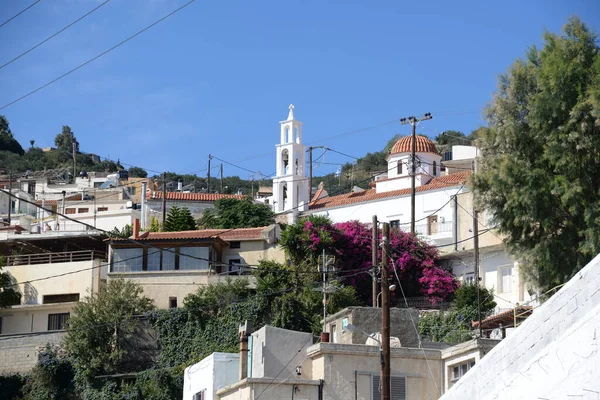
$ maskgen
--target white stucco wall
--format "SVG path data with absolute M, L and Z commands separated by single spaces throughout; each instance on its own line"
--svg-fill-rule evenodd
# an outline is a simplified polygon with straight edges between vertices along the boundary
M 95 221 L 93 211 L 90 207 L 90 212 L 68 215 L 68 217 L 75 219 L 80 222 L 80 223 L 72 221 L 59 217 L 59 230 L 64 231 L 85 231 L 90 229 L 82 224 L 83 223 L 93 226 L 101 230 L 111 231 L 116 227 L 120 229 L 133 223 L 136 218 L 140 219 L 140 213 L 138 210 L 128 209 L 121 209 L 113 211 L 100 212 L 96 214 Z
M 239 354 L 227 353 L 214 353 L 201 361 L 186 368 L 184 374 L 183 400 L 193 400 L 194 394 L 206 390 L 204 400 L 217 400 L 216 391 L 239 380 Z
M 512 335 L 502 341 L 443 396 L 442 400 L 463 399 L 546 399 L 550 400 L 571 398 L 584 399 L 597 399 L 600 392 L 600 356 L 597 336 L 600 329 L 600 256 L 597 256 L 552 297 L 533 312 L 532 316 L 515 329 Z

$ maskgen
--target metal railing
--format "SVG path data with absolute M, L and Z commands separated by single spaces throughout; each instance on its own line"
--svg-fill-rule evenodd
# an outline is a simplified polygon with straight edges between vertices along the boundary
M 415 226 L 415 230 L 419 233 L 430 236 L 436 235 L 436 234 L 452 232 L 453 226 L 453 222 L 451 221 L 449 222 L 439 222 L 432 224 L 420 224 Z
M 11 256 L 7 257 L 7 266 L 29 265 L 38 264 L 47 264 L 71 262 L 86 261 L 97 259 L 106 259 L 106 255 L 103 251 L 87 250 L 82 251 L 78 251 L 54 253 L 40 253 L 20 255 Z
M 406 304 L 408 303 L 408 308 L 414 308 L 422 310 L 448 310 L 452 304 L 449 302 L 440 302 L 432 303 L 428 298 L 424 297 L 406 297 L 406 303 L 403 300 L 399 301 L 398 308 L 407 308 Z

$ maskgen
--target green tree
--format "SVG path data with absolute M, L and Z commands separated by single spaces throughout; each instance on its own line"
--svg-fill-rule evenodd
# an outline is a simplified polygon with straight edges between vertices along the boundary
M 163 227 L 163 231 L 168 232 L 173 232 L 182 231 L 193 230 L 197 229 L 196 223 L 188 208 L 184 207 L 180 208 L 174 205 L 170 209 L 168 213 Z
M 240 200 L 233 198 L 227 198 L 216 200 L 214 209 L 206 209 L 199 221 L 199 225 L 205 229 L 215 228 L 218 229 L 225 229 L 259 227 L 269 225 L 274 223 L 274 213 L 267 205 L 255 203 L 250 197 L 246 197 Z
M 62 127 L 62 132 L 56 136 L 54 141 L 57 148 L 70 154 L 73 150 L 73 143 L 77 144 L 76 145 L 76 151 L 79 152 L 79 144 L 71 128 L 67 125 Z
M 19 143 L 14 137 L 10 129 L 8 121 L 4 115 L 0 115 L 0 151 L 6 151 L 17 154 L 22 155 L 25 153 L 22 147 Z
M 451 304 L 451 309 L 447 311 L 435 311 L 424 314 L 419 320 L 419 332 L 429 340 L 437 342 L 444 342 L 452 344 L 462 342 L 473 338 L 473 332 L 472 321 L 478 321 L 479 310 L 477 306 L 478 302 L 477 293 L 479 289 L 479 299 L 481 306 L 481 313 L 482 319 L 490 315 L 497 305 L 494 299 L 493 291 L 485 288 L 479 288 L 473 284 L 463 284 L 454 292 L 454 299 Z
M 74 374 L 73 368 L 66 355 L 58 346 L 47 344 L 45 348 L 40 352 L 36 366 L 29 372 L 23 390 L 23 400 L 58 400 L 74 398 L 74 386 L 73 382 Z
M 126 224 L 120 231 L 117 226 L 113 230 L 109 232 L 112 237 L 117 238 L 128 238 L 132 236 L 133 234 L 133 228 L 132 224 Z
M 471 145 L 471 140 L 462 132 L 454 130 L 448 130 L 441 133 L 434 138 L 434 141 L 439 145 L 464 145 L 468 146 Z
M 157 218 L 153 216 L 151 219 L 150 225 L 148 229 L 149 232 L 160 232 L 162 227 Z
M 121 370 L 123 364 L 132 354 L 124 345 L 131 337 L 137 325 L 136 317 L 154 309 L 152 300 L 142 295 L 143 291 L 140 286 L 130 281 L 118 278 L 110 280 L 107 284 L 103 285 L 99 291 L 85 298 L 75 306 L 74 312 L 69 321 L 66 338 L 64 342 L 75 371 L 76 382 L 80 390 L 89 386 L 94 386 L 94 377 L 98 375 L 113 374 L 119 372 L 129 372 Z
M 498 91 L 486 111 L 489 127 L 478 132 L 478 144 L 481 149 L 479 171 L 474 177 L 474 189 L 480 206 L 491 213 L 512 252 L 523 260 L 522 269 L 528 281 L 543 289 L 549 289 L 568 280 L 600 251 L 600 193 L 598 189 L 600 174 L 600 53 L 596 34 L 592 32 L 577 18 L 573 18 L 563 27 L 564 35 L 546 33 L 543 49 L 530 48 L 526 59 L 516 61 L 505 75 L 501 76 Z
M 14 286 L 12 278 L 9 274 L 5 272 L 1 272 L 2 267 L 6 265 L 6 261 L 5 257 L 0 257 L 0 308 L 20 304 L 21 297 L 21 293 L 15 290 L 18 286 Z
M 148 176 L 147 171 L 139 167 L 130 167 L 128 171 L 130 177 L 145 178 Z

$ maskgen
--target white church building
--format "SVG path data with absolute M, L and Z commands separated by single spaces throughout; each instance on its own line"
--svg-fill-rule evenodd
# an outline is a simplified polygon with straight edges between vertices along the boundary
M 355 220 L 370 224 L 375 214 L 380 222 L 388 222 L 392 228 L 410 231 L 411 207 L 411 164 L 412 136 L 398 139 L 387 158 L 388 165 L 386 173 L 376 176 L 366 189 L 356 188 L 350 193 L 330 196 L 322 183 L 313 195 L 305 169 L 305 156 L 306 148 L 302 143 L 302 123 L 295 119 L 294 106 L 290 105 L 287 119 L 281 122 L 280 141 L 276 146 L 276 175 L 273 179 L 273 196 L 259 200 L 271 205 L 280 222 L 294 223 L 298 218 L 313 215 L 328 216 L 334 223 Z M 425 136 L 416 136 L 415 213 L 415 231 L 427 241 L 439 249 L 442 261 L 461 280 L 470 281 L 474 279 L 473 240 L 474 223 L 472 193 L 468 184 L 478 152 L 474 146 L 453 146 L 451 155 L 446 155 L 444 162 L 435 144 Z M 519 272 L 518 263 L 507 253 L 501 239 L 493 229 L 493 222 L 484 211 L 477 220 L 479 233 L 481 284 L 494 291 L 499 311 L 511 309 L 530 300 L 532 292 L 526 288 Z

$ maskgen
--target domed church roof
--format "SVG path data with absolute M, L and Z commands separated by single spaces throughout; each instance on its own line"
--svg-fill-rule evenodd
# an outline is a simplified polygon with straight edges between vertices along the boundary
M 428 153 L 439 154 L 435 145 L 430 139 L 424 136 L 416 135 L 416 153 Z M 390 154 L 392 155 L 402 153 L 412 153 L 412 136 L 407 136 L 399 139 L 394 145 L 391 150 Z

